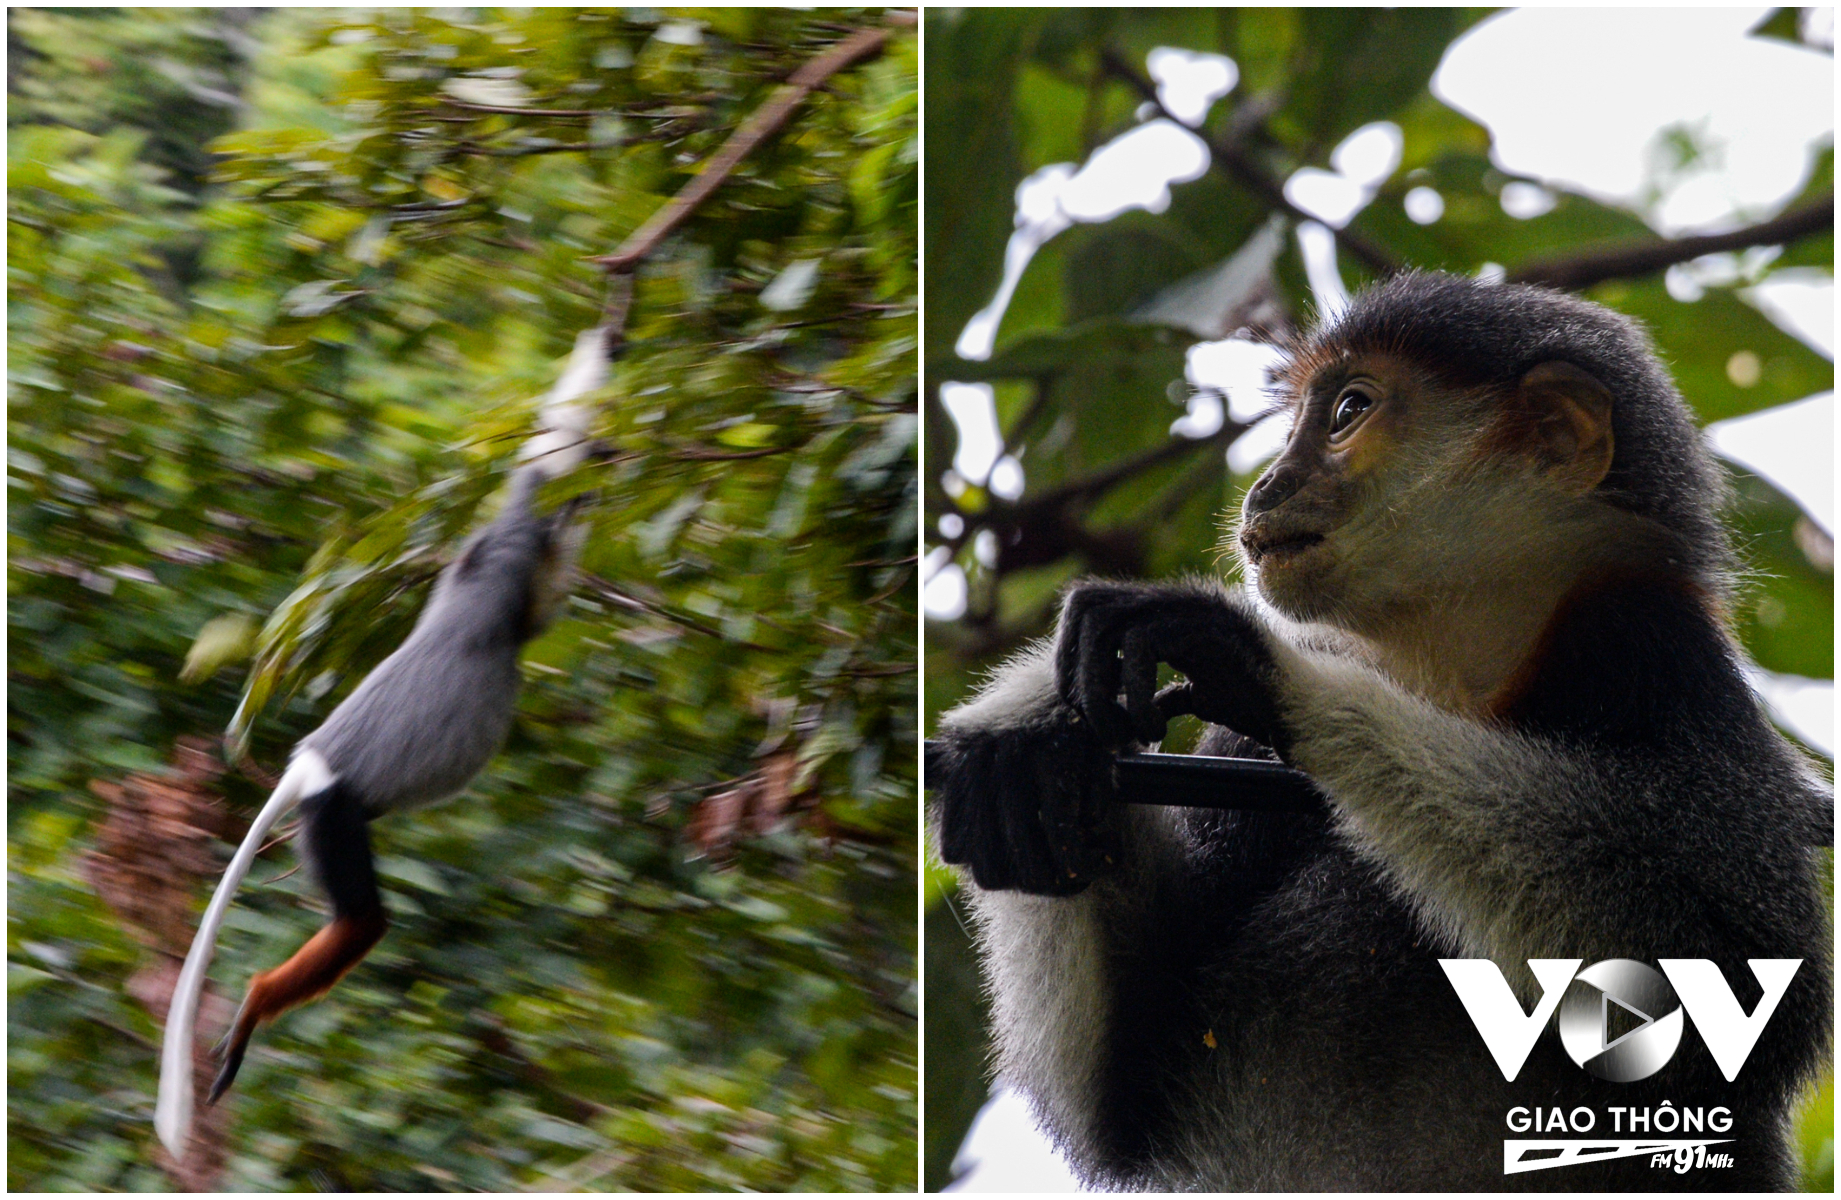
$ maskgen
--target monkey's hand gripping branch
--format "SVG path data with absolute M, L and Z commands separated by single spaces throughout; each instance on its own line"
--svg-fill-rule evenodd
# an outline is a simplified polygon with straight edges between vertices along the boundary
M 928 785 L 937 798 L 934 814 L 943 859 L 968 868 L 984 890 L 1015 890 L 1044 895 L 1074 895 L 1120 865 L 1122 816 L 1118 809 L 1118 751 L 1161 740 L 1169 717 L 1191 713 L 1284 752 L 1289 741 L 1277 711 L 1274 661 L 1259 619 L 1212 584 L 1153 585 L 1098 582 L 1080 585 L 1067 595 L 1056 638 L 1008 663 L 975 699 L 945 717 L 937 740 L 929 743 Z M 1157 667 L 1164 661 L 1184 672 L 1187 681 L 1156 691 Z
M 1211 581 L 1172 584 L 1093 582 L 1077 586 L 1066 597 L 1056 644 L 1056 681 L 1060 698 L 1092 724 L 1100 737 L 1114 744 L 1161 741 L 1171 715 L 1191 714 L 1251 738 L 1287 758 L 1290 738 L 1280 717 L 1277 697 L 1278 667 L 1260 619 Z M 1158 692 L 1156 684 L 1159 663 L 1168 663 L 1186 678 Z
M 182 1158 L 192 1125 L 194 1105 L 193 1058 L 193 1030 L 198 1004 L 221 926 L 236 891 L 272 828 L 305 797 L 323 790 L 332 783 L 332 775 L 323 759 L 314 751 L 303 751 L 293 760 L 263 809 L 259 812 L 226 871 L 198 929 L 173 994 L 166 1019 L 155 1124 L 159 1138 L 174 1156 Z
M 1120 838 L 1114 800 L 1113 749 L 1054 696 L 1051 651 L 1043 644 L 1010 662 L 975 699 L 945 717 L 928 766 L 928 785 L 936 797 L 932 815 L 941 856 L 948 863 L 969 868 L 977 885 L 986 891 L 1017 890 L 1038 895 L 1069 896 L 1084 891 L 1091 882 L 1109 873 L 1119 860 Z

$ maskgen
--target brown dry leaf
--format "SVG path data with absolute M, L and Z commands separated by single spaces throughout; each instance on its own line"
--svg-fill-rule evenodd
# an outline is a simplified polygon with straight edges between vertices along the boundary
M 109 809 L 81 866 L 99 895 L 130 933 L 155 953 L 153 958 L 127 980 L 125 992 L 163 1024 L 195 924 L 194 895 L 200 883 L 217 876 L 221 863 L 211 844 L 215 840 L 241 840 L 241 824 L 222 803 L 216 787 L 225 769 L 213 743 L 200 739 L 182 739 L 173 752 L 171 768 L 160 774 L 136 774 L 119 781 L 95 780 L 90 787 Z M 186 1160 L 180 1163 L 154 1142 L 152 1152 L 179 1190 L 213 1191 L 225 1165 L 228 1106 L 198 1108 Z M 231 1018 L 227 999 L 207 989 L 200 1001 L 199 1028 L 222 1028 Z M 194 1051 L 195 1087 L 207 1090 L 217 1070 L 209 1039 L 198 1039 Z
M 729 789 L 702 799 L 692 808 L 685 835 L 693 842 L 696 855 L 720 858 L 725 855 L 748 809 L 750 796 L 760 788 L 760 777 L 751 775 L 735 781 Z
M 770 832 L 789 813 L 816 808 L 818 789 L 809 786 L 795 793 L 793 789 L 799 768 L 797 750 L 789 746 L 767 755 L 758 771 L 733 781 L 725 790 L 699 801 L 692 809 L 686 835 L 696 845 L 696 853 L 720 860 L 725 857 L 739 837 L 760 836 Z
M 172 769 L 160 775 L 138 774 L 121 781 L 94 781 L 90 789 L 108 805 L 108 813 L 83 864 L 84 873 L 104 901 L 137 938 L 154 950 L 181 956 L 189 945 L 194 920 L 193 895 L 196 882 L 216 874 L 220 863 L 210 843 L 230 832 L 226 827 L 235 823 L 221 802 L 214 785 L 225 769 L 207 743 L 186 739 L 174 751 Z
M 761 773 L 763 784 L 757 804 L 751 814 L 750 831 L 756 835 L 766 834 L 778 821 L 801 797 L 790 790 L 798 771 L 797 755 L 792 750 L 782 750 L 769 756 L 763 766 Z

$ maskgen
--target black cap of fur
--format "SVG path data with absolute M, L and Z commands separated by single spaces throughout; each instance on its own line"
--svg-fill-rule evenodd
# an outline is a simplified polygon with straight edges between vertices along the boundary
M 1640 326 L 1629 318 L 1566 293 L 1531 286 L 1487 283 L 1443 273 L 1406 272 L 1362 291 L 1340 317 L 1326 322 L 1291 347 L 1293 363 L 1311 363 L 1347 350 L 1385 352 L 1409 359 L 1451 385 L 1462 388 L 1508 388 L 1541 362 L 1564 361 L 1590 373 L 1613 394 L 1614 462 L 1597 492 L 1606 502 L 1655 520 L 1681 537 L 1686 572 L 1699 584 L 1721 591 L 1731 567 L 1731 550 L 1717 512 L 1725 498 L 1725 484 L 1684 402 Z

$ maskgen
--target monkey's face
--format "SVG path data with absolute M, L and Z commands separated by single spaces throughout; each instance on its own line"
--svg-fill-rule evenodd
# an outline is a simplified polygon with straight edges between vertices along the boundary
M 1247 493 L 1237 546 L 1262 595 L 1293 620 L 1325 622 L 1366 636 L 1383 636 L 1405 616 L 1462 596 L 1480 584 L 1541 566 L 1543 509 L 1556 513 L 1597 483 L 1609 461 L 1607 432 L 1603 459 L 1578 467 L 1581 447 L 1552 424 L 1547 398 L 1524 387 L 1499 394 L 1456 389 L 1411 362 L 1385 354 L 1338 352 L 1295 364 L 1286 384 L 1294 422 L 1285 449 Z

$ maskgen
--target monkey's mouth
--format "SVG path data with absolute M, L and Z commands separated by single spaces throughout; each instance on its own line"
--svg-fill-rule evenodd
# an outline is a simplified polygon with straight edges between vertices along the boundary
M 1290 532 L 1276 532 L 1264 533 L 1248 530 L 1242 533 L 1241 541 L 1249 559 L 1256 565 L 1262 565 L 1274 559 L 1281 560 L 1295 556 L 1325 541 L 1324 534 L 1311 532 L 1294 533 Z

